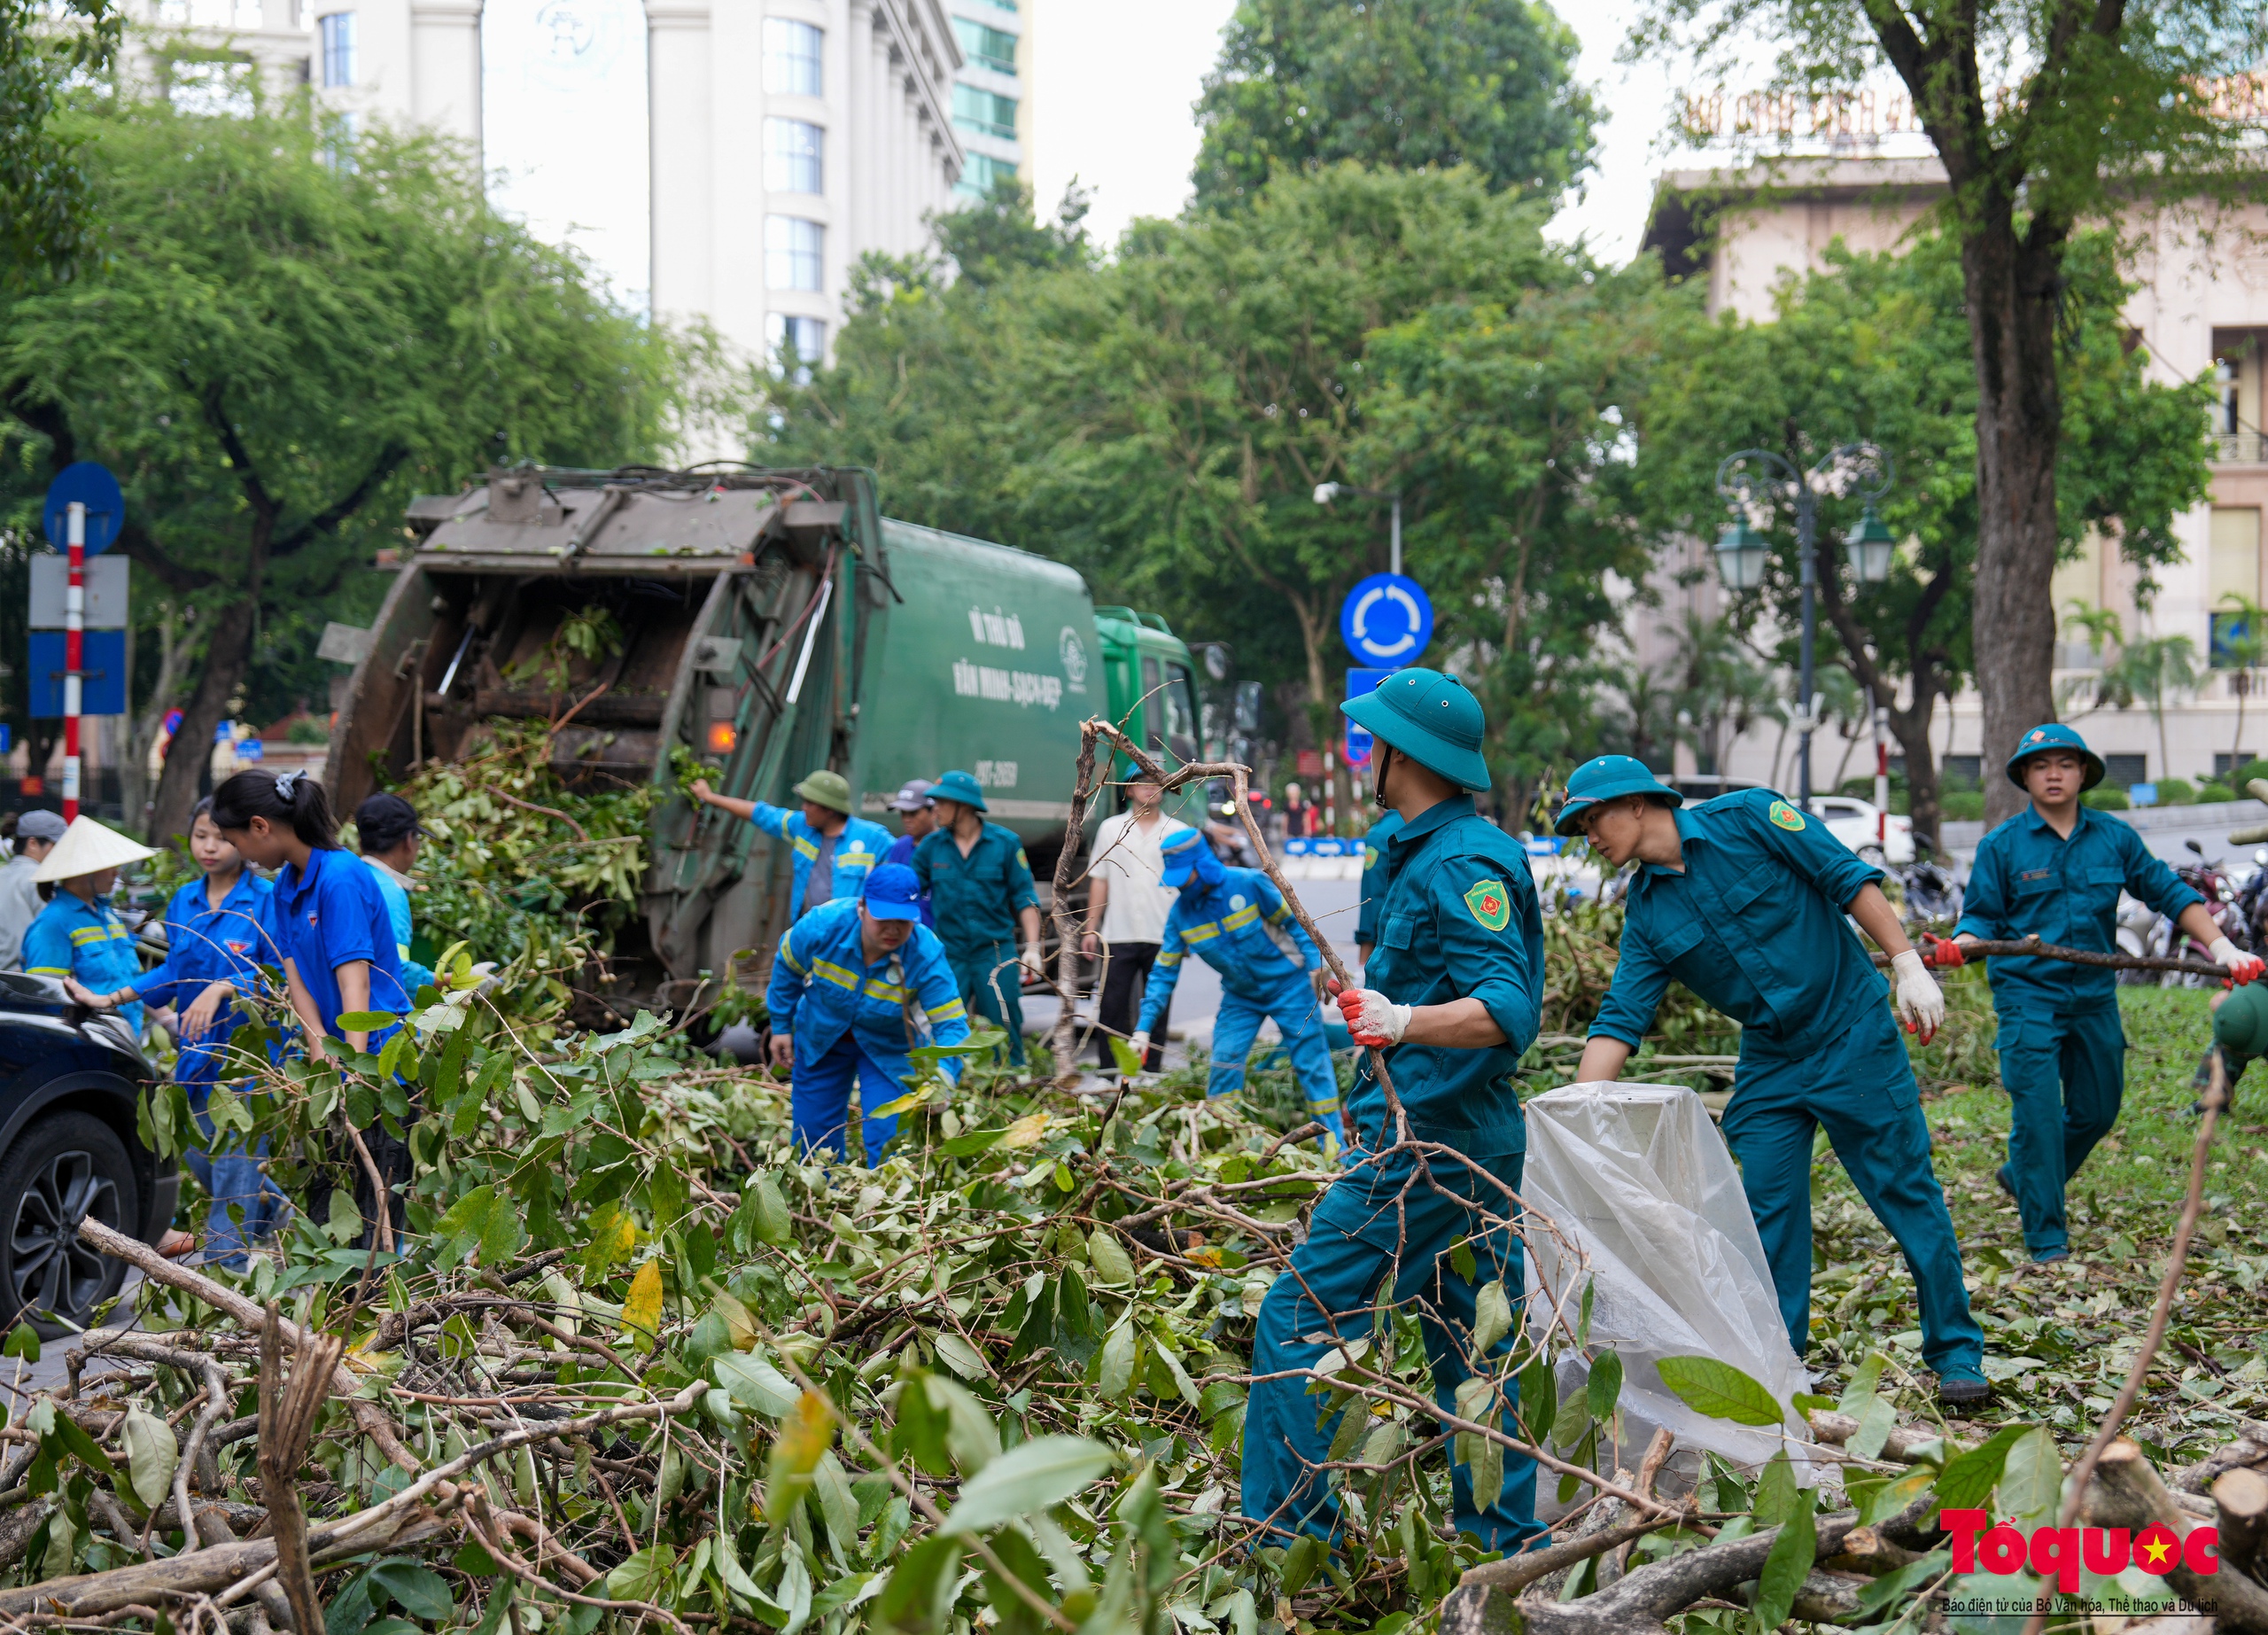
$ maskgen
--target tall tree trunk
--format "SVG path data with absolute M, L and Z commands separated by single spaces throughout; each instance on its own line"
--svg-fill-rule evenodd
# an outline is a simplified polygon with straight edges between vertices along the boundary
M 160 643 L 160 666 L 142 712 L 129 716 L 125 764 L 121 770 L 121 793 L 128 827 L 145 829 L 150 815 L 149 756 L 167 712 L 174 707 L 187 672 L 194 643 L 191 634 L 183 628 L 182 611 L 172 602 L 160 603 L 158 627 Z
M 206 646 L 206 665 L 167 754 L 153 804 L 149 832 L 151 844 L 162 845 L 186 836 L 191 823 L 201 774 L 212 750 L 215 732 L 246 669 L 257 606 L 256 599 L 249 596 L 222 607 L 214 620 Z
M 1916 860 L 1938 851 L 1942 818 L 1940 781 L 1930 740 L 1935 690 L 1917 686 L 1913 704 L 1905 712 L 1890 711 L 1890 727 L 1903 752 L 1909 790 L 1909 817 L 1915 839 Z
M 2052 679 L 2055 621 L 2049 588 L 2056 557 L 2055 464 L 2060 434 L 2060 385 L 2054 353 L 2058 279 L 2063 235 L 2036 221 L 2021 238 L 2016 230 L 2014 197 L 2003 195 L 1984 205 L 1983 216 L 1963 239 L 1962 261 L 1978 390 L 1977 465 L 1979 530 L 1973 619 L 1975 672 L 1982 705 L 1984 759 L 1988 767 L 2006 760 L 2023 731 L 2054 716 Z M 1985 779 L 1987 824 L 2014 814 L 2023 804 L 2023 793 L 2005 780 Z

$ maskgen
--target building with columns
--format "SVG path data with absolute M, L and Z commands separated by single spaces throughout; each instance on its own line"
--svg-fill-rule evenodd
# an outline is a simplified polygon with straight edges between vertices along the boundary
M 664 321 L 703 318 L 741 354 L 778 357 L 783 346 L 808 362 L 823 356 L 858 261 L 868 252 L 908 255 L 928 243 L 928 215 L 950 209 L 968 157 L 952 121 L 955 82 L 966 62 L 952 20 L 936 0 L 648 0 L 653 309 Z
M 2177 521 L 2186 559 L 2154 571 L 2157 591 L 2145 604 L 2136 597 L 2137 572 L 2120 558 L 2115 541 L 2095 535 L 2055 575 L 2051 593 L 2063 632 L 2057 653 L 2057 695 L 2076 699 L 2067 711 L 2122 784 L 2198 776 L 2268 752 L 2268 672 L 2233 664 L 2225 641 L 2241 621 L 2228 598 L 2268 601 L 2268 445 L 2263 444 L 2263 342 L 2268 342 L 2268 207 L 2256 204 L 2222 210 L 2185 201 L 2132 212 L 2120 225 L 2132 248 L 2124 273 L 2138 287 L 2124 312 L 2152 379 L 2171 384 L 2211 375 L 2217 381 L 2210 496 Z M 1774 289 L 1783 276 L 1823 268 L 1829 245 L 1839 239 L 1855 251 L 1893 251 L 1946 193 L 1945 173 L 1933 158 L 1845 157 L 1780 161 L 1769 169 L 1673 171 L 1661 177 L 1644 243 L 1672 273 L 1704 278 L 1708 311 L 1769 322 Z M 2203 683 L 2167 710 L 2163 740 L 2146 707 L 2085 711 L 2089 681 L 2105 662 L 2068 616 L 2073 605 L 2113 611 L 2129 636 L 2186 635 L 2194 644 Z M 1643 663 L 1667 664 L 1670 626 L 1689 611 L 1713 619 L 1720 603 L 1709 541 L 1685 541 L 1658 573 L 1660 611 L 1632 614 L 1631 644 Z M 1982 738 L 1980 703 L 1972 690 L 1939 707 L 1934 735 L 1938 760 L 1957 775 L 1977 775 Z M 1726 776 L 1791 783 L 1792 736 L 1773 727 L 1750 732 L 1724 758 Z M 1814 743 L 1814 787 L 1831 790 L 1845 742 L 1829 731 Z M 1855 761 L 1868 771 L 1870 751 L 1862 746 Z

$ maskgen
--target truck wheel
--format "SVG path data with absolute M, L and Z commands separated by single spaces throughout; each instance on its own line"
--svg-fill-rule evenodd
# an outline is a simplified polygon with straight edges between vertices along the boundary
M 93 1309 L 116 1292 L 127 1271 L 125 1263 L 103 1256 L 77 1237 L 77 1226 L 89 1215 L 117 1231 L 132 1234 L 138 1226 L 139 1201 L 136 1177 L 124 1147 L 111 1128 L 84 1111 L 63 1110 L 40 1119 L 21 1134 L 0 1163 L 0 1325 L 27 1320 L 44 1339 L 59 1338 L 91 1324 Z M 39 1314 L 50 1312 L 69 1324 L 46 1320 Z

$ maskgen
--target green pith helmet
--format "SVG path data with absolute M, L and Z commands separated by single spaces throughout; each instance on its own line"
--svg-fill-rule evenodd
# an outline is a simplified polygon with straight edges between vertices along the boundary
M 2241 1062 L 2268 1055 L 2268 984 L 2256 982 L 2231 989 L 2213 1014 L 2214 1039 L 2228 1055 Z
M 1483 709 L 1460 680 L 1442 672 L 1415 666 L 1394 672 L 1371 692 L 1340 705 L 1342 713 L 1382 743 L 1464 790 L 1483 792 L 1493 786 L 1481 750 L 1486 725 Z
M 822 768 L 814 771 L 795 787 L 795 792 L 801 799 L 847 815 L 851 812 L 851 797 L 847 781 L 842 774 L 829 769 Z

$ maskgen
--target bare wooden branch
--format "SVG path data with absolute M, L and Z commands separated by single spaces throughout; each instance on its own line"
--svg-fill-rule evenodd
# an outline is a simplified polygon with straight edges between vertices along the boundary
M 333 1335 L 320 1336 L 303 1345 L 288 1386 L 283 1377 L 282 1322 L 274 1302 L 267 1307 L 260 1356 L 259 1461 L 262 1488 L 276 1545 L 276 1577 L 282 1585 L 298 1635 L 324 1635 L 322 1611 L 308 1556 L 306 1520 L 297 1491 L 298 1475 L 307 1454 L 315 1421 L 328 1394 L 328 1382 L 344 1343 Z

